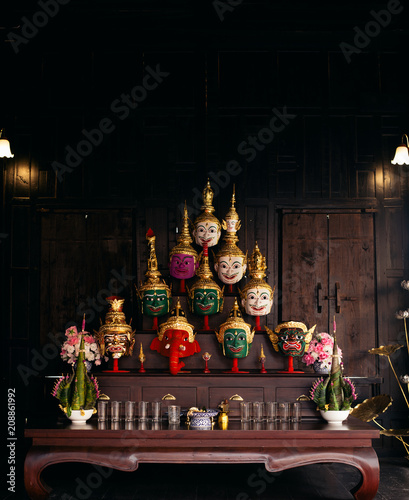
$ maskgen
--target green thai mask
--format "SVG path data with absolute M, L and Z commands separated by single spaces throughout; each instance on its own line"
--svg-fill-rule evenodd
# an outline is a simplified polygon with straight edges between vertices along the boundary
M 222 298 L 219 298 L 219 293 L 217 289 L 210 289 L 198 288 L 194 290 L 193 301 L 193 305 L 192 310 L 195 314 L 204 316 L 218 313 L 222 302 Z
M 162 289 L 153 289 L 144 291 L 143 290 L 141 299 L 142 303 L 142 312 L 144 315 L 156 317 L 163 316 L 169 312 L 170 304 L 170 299 L 166 290 Z
M 247 335 L 245 330 L 240 328 L 229 328 L 224 332 L 223 343 L 223 347 L 224 355 L 229 358 L 243 358 L 248 355 L 251 344 L 248 343 L 247 339 Z

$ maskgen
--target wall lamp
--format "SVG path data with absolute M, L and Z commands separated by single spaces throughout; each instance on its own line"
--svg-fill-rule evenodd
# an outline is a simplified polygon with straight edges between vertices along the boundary
M 391 162 L 393 164 L 403 165 L 404 164 L 409 165 L 409 147 L 408 136 L 405 134 L 403 134 L 402 139 L 402 143 L 397 147 L 394 158 Z M 406 140 L 406 145 L 405 142 L 405 138 Z
M 3 138 L 3 130 L 5 129 L 1 129 L 0 132 L 0 158 L 13 158 L 14 156 L 15 155 L 11 153 L 10 147 L 10 143 L 7 139 Z

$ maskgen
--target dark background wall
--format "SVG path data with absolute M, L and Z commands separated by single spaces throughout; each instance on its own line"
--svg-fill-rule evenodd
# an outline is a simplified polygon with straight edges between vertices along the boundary
M 291 316 L 323 331 L 330 331 L 336 303 L 329 298 L 320 312 L 316 307 L 317 285 L 322 283 L 331 298 L 335 282 L 341 282 L 344 303 L 337 317 L 339 340 L 349 375 L 384 377 L 380 391 L 396 395 L 394 405 L 382 418 L 387 427 L 404 427 L 408 415 L 386 363 L 367 354 L 369 348 L 404 341 L 402 322 L 395 319 L 395 310 L 407 307 L 408 299 L 399 282 L 407 277 L 408 166 L 392 166 L 390 161 L 403 133 L 408 132 L 408 74 L 405 70 L 408 41 L 407 9 L 397 1 L 391 2 L 220 1 L 72 1 L 54 5 L 47 15 L 38 2 L 10 2 L 1 23 L 2 99 L 0 122 L 12 144 L 14 159 L 2 160 L 1 297 L 4 381 L 19 387 L 19 405 L 26 410 L 32 403 L 27 389 L 36 377 L 63 369 L 52 340 L 71 320 L 79 324 L 85 312 L 89 329 L 97 328 L 105 312 L 106 290 L 117 290 L 126 300 L 126 313 L 139 331 L 146 327 L 137 308 L 134 286 L 140 283 L 147 268 L 145 233 L 150 226 L 157 234 L 157 255 L 162 275 L 168 278 L 167 253 L 175 245 L 185 199 L 192 219 L 200 212 L 201 194 L 208 177 L 215 191 L 214 207 L 220 220 L 227 214 L 234 183 L 242 228 L 239 233 L 239 247 L 251 253 L 256 241 L 267 259 L 269 284 L 276 285 L 275 304 L 266 324 L 272 327 Z M 399 374 L 409 371 L 404 349 L 394 357 Z M 282 366 L 269 347 L 270 369 Z M 256 369 L 255 355 L 246 362 Z

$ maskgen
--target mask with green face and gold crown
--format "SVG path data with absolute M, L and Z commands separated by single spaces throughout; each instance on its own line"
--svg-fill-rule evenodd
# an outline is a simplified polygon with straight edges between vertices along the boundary
M 170 275 L 175 278 L 181 280 L 189 279 L 194 277 L 199 264 L 199 258 L 198 254 L 191 244 L 193 240 L 190 234 L 189 227 L 189 221 L 187 208 L 185 201 L 184 214 L 182 225 L 182 230 L 177 243 L 169 253 L 169 263 Z
M 211 187 L 209 179 L 208 180 L 206 186 L 203 191 L 203 201 L 202 212 L 195 220 L 193 226 L 193 236 L 197 244 L 203 247 L 206 242 L 208 247 L 217 245 L 221 234 L 221 223 L 213 214 L 215 209 L 212 205 L 214 193 Z
M 258 317 L 267 315 L 270 313 L 273 302 L 275 286 L 273 289 L 265 280 L 267 266 L 265 263 L 265 259 L 262 255 L 256 242 L 253 252 L 249 261 L 249 272 L 251 279 L 240 291 L 241 303 L 247 314 L 249 315 Z
M 161 273 L 158 269 L 158 264 L 156 256 L 155 243 L 156 238 L 152 230 L 150 228 L 145 236 L 148 241 L 149 250 L 148 265 L 148 270 L 145 274 L 146 278 L 145 284 L 141 284 L 137 292 L 141 308 L 142 314 L 153 317 L 159 317 L 168 313 L 169 311 L 171 299 L 171 292 L 170 288 L 161 277 Z
M 241 280 L 246 270 L 247 264 L 247 256 L 241 251 L 237 245 L 238 238 L 236 233 L 240 227 L 241 222 L 235 207 L 235 188 L 233 185 L 233 192 L 230 209 L 226 215 L 226 219 L 222 221 L 222 227 L 226 230 L 226 234 L 224 238 L 225 243 L 221 249 L 217 254 L 215 258 L 215 269 L 220 280 L 224 283 L 230 286 Z
M 254 329 L 244 321 L 238 305 L 237 298 L 236 298 L 232 309 L 226 322 L 222 324 L 216 333 L 217 339 L 222 349 L 224 357 L 233 358 L 233 367 L 231 372 L 235 373 L 239 373 L 238 368 L 238 359 L 247 357 L 254 338 Z
M 222 290 L 214 280 L 212 272 L 210 268 L 209 263 L 207 244 L 205 244 L 201 257 L 201 262 L 199 268 L 196 273 L 197 277 L 191 288 L 187 287 L 188 295 L 188 301 L 190 309 L 193 313 L 206 318 L 223 310 L 223 294 L 224 286 Z

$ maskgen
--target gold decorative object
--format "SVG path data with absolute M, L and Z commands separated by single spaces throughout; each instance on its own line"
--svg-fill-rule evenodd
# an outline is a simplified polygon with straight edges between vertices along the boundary
M 374 421 L 380 414 L 385 412 L 392 403 L 392 399 L 389 395 L 383 394 L 365 400 L 357 405 L 351 410 L 350 415 L 361 420 L 365 422 Z
M 380 347 L 370 349 L 368 352 L 372 354 L 383 355 L 388 357 L 395 353 L 398 350 L 403 347 L 402 345 L 398 344 L 392 344 L 385 346 L 381 345 Z
M 409 429 L 386 429 L 380 431 L 380 434 L 391 437 L 408 437 L 409 435 Z
M 228 418 L 229 408 L 229 404 L 227 399 L 223 400 L 219 405 L 220 410 L 218 418 L 218 424 L 220 429 L 225 430 L 228 428 L 228 423 L 229 419 Z
M 261 364 L 260 374 L 261 373 L 267 373 L 267 372 L 264 365 L 265 363 L 266 357 L 264 353 L 263 346 L 261 343 L 261 347 L 260 354 L 259 358 L 258 358 Z
M 229 399 L 232 401 L 244 401 L 244 400 L 240 395 L 236 394 L 232 396 Z
M 140 346 L 139 360 L 141 364 L 139 371 L 141 373 L 145 373 L 146 371 L 144 368 L 144 361 L 146 360 L 146 356 L 144 355 L 143 350 L 142 342 L 141 341 Z
M 118 372 L 118 359 L 124 356 L 128 356 L 132 355 L 135 341 L 135 330 L 132 330 L 131 324 L 132 320 L 127 325 L 125 315 L 122 310 L 124 298 L 113 296 L 106 299 L 111 306 L 105 317 L 105 324 L 100 319 L 101 325 L 99 331 L 95 331 L 102 355 L 109 354 L 114 358 L 114 367 L 112 371 Z
M 167 400 L 176 400 L 176 397 L 171 394 L 167 393 L 169 394 L 164 395 L 162 398 L 162 400 L 166 401 Z
M 206 352 L 202 355 L 202 358 L 205 362 L 205 366 L 204 373 L 210 373 L 210 371 L 208 367 L 208 362 L 210 359 L 212 355 L 210 353 Z

